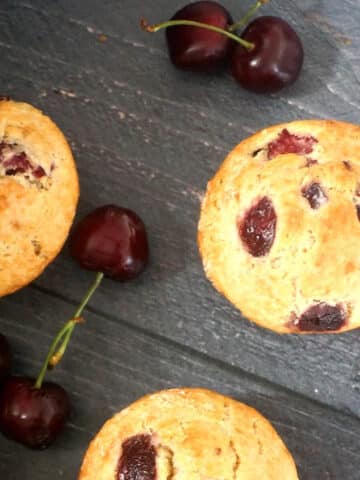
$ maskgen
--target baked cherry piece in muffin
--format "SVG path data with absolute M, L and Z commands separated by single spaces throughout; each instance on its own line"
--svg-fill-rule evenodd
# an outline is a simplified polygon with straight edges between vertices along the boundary
M 11 293 L 35 279 L 54 258 L 58 253 L 66 238 L 74 216 L 79 194 L 78 178 L 72 154 L 66 139 L 55 124 L 38 110 L 28 104 L 15 102 L 4 98 L 0 100 L 0 297 Z
M 248 318 L 264 327 L 283 333 L 336 333 L 360 327 L 360 258 L 358 254 L 360 241 L 360 127 L 352 124 L 323 120 L 305 120 L 266 128 L 240 143 L 229 155 L 208 185 L 207 192 L 202 205 L 198 231 L 198 242 L 206 274 L 218 290 L 222 293 Z
M 251 480 L 255 479 L 270 480 L 274 479 L 298 480 L 295 464 L 291 455 L 273 427 L 262 415 L 249 406 L 209 390 L 188 388 L 162 391 L 142 398 L 117 414 L 106 423 L 90 444 L 82 465 L 79 480 L 168 480 L 174 477 L 178 480 L 232 479 Z

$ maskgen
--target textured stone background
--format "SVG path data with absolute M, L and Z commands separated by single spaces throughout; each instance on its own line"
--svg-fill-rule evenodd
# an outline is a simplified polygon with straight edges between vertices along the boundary
M 52 376 L 71 393 L 73 415 L 62 438 L 48 452 L 32 452 L 0 437 L 0 479 L 13 480 L 75 479 L 85 450 L 90 439 L 109 416 L 144 393 L 171 386 L 192 385 L 212 388 L 254 405 L 272 421 L 295 456 L 301 480 L 358 480 L 360 476 L 360 370 L 359 331 L 337 336 L 278 336 L 248 323 L 205 280 L 196 247 L 196 230 L 200 200 L 207 182 L 229 150 L 243 138 L 266 125 L 301 118 L 335 118 L 358 123 L 360 103 L 359 0 L 301 0 L 273 0 L 262 12 L 280 15 L 293 24 L 304 42 L 306 59 L 302 76 L 294 87 L 277 95 L 259 96 L 239 89 L 227 73 L 212 77 L 191 75 L 174 70 L 167 58 L 163 34 L 148 35 L 138 27 L 140 15 L 154 22 L 170 17 L 183 2 L 176 0 L 36 0 L 32 1 L 2 0 L 0 7 L 0 92 L 35 104 L 51 116 L 64 131 L 72 145 L 78 164 L 82 188 L 78 217 L 101 204 L 113 202 L 135 209 L 147 224 L 151 245 L 151 263 L 145 274 L 131 285 L 105 281 L 86 313 L 87 324 L 78 329 L 65 360 Z M 9 336 L 15 351 L 17 373 L 36 374 L 53 336 L 63 321 L 73 313 L 75 306 L 92 280 L 92 274 L 80 270 L 69 257 L 66 247 L 61 255 L 33 285 L 0 301 L 0 330 Z M 251 4 L 251 0 L 223 2 L 236 18 Z

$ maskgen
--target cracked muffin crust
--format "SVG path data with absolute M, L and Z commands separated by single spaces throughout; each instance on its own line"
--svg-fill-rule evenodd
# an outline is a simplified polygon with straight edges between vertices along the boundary
M 215 287 L 231 301 L 246 317 L 262 326 L 280 333 L 336 333 L 360 327 L 360 258 L 358 254 L 360 243 L 360 126 L 329 120 L 307 120 L 278 125 L 263 130 L 241 142 L 228 156 L 209 184 L 202 205 L 198 231 L 198 243 L 206 274 Z
M 69 145 L 61 132 L 55 124 L 38 110 L 30 105 L 3 98 L 0 101 L 0 297 L 13 292 L 34 280 L 55 257 L 63 245 L 74 217 L 79 193 L 78 178 L 74 161 Z
M 120 412 L 106 423 L 91 443 L 86 453 L 78 480 L 256 480 L 298 480 L 295 464 L 291 455 L 271 424 L 253 408 L 212 391 L 192 388 L 185 388 L 160 391 L 142 398 Z

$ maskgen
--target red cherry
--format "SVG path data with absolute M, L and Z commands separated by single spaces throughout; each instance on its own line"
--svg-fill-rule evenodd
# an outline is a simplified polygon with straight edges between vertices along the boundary
M 168 49 L 170 58 L 173 64 L 179 68 L 203 71 L 213 71 L 223 66 L 231 51 L 234 45 L 233 41 L 220 33 L 201 28 L 194 26 L 175 26 L 166 30 L 166 36 Z M 175 13 L 171 20 L 188 20 L 195 21 L 214 26 L 222 29 L 226 29 L 233 23 L 229 13 L 221 4 L 211 1 L 199 1 L 187 5 Z
M 35 384 L 36 391 L 42 391 L 45 387 L 43 380 L 48 369 L 53 368 L 60 362 L 64 355 L 76 325 L 83 322 L 82 314 L 88 303 L 106 275 L 117 280 L 129 280 L 137 276 L 143 270 L 147 263 L 149 254 L 146 230 L 142 221 L 138 215 L 131 210 L 113 205 L 105 205 L 94 210 L 79 222 L 75 228 L 70 238 L 70 251 L 73 257 L 83 268 L 96 271 L 96 277 L 84 296 L 72 317 L 62 327 L 52 342 Z
M 78 223 L 73 232 L 70 239 L 70 253 L 83 268 L 100 272 L 116 280 L 129 280 L 135 277 L 143 270 L 147 263 L 149 254 L 147 236 L 144 224 L 138 215 L 131 210 L 113 205 L 106 205 L 95 210 Z
M 255 257 L 260 257 L 268 254 L 271 249 L 275 238 L 276 232 L 277 216 L 273 205 L 271 201 L 268 197 L 263 197 L 248 209 L 239 223 L 239 234 L 244 246 L 249 253 Z
M 231 61 L 233 77 L 245 88 L 260 93 L 269 93 L 278 91 L 295 82 L 299 75 L 302 67 L 304 54 L 301 41 L 296 33 L 288 23 L 280 18 L 269 16 L 257 17 L 250 23 L 240 37 L 256 46 L 252 49 L 247 49 L 238 44 L 234 48 Z
M 269 160 L 270 160 L 277 156 L 282 154 L 293 153 L 300 155 L 307 155 L 313 152 L 313 148 L 319 142 L 316 138 L 311 135 L 297 135 L 290 132 L 286 129 L 283 129 L 274 140 L 269 143 L 267 149 L 267 155 Z M 309 159 L 307 167 L 317 162 L 315 160 Z
M 142 18 L 141 23 L 142 28 L 149 32 L 156 32 L 164 28 L 168 29 L 166 33 L 170 57 L 173 63 L 180 68 L 205 70 L 217 67 L 225 60 L 231 51 L 232 74 L 241 85 L 250 90 L 262 93 L 268 93 L 275 92 L 294 82 L 298 77 L 302 67 L 304 54 L 301 41 L 291 26 L 285 21 L 277 17 L 265 16 L 257 18 L 249 24 L 240 37 L 234 33 L 246 24 L 249 19 L 267 0 L 257 0 L 255 4 L 239 22 L 231 24 L 232 20 L 229 13 L 220 5 L 214 2 L 202 1 L 190 4 L 181 9 L 168 21 L 153 25 L 149 25 L 147 21 Z
M 157 452 L 151 435 L 147 434 L 141 434 L 129 437 L 121 444 L 121 456 L 119 460 L 116 475 L 116 479 L 143 480 L 156 480 L 156 460 Z
M 342 305 L 330 305 L 324 302 L 322 302 L 309 307 L 295 322 L 296 326 L 302 331 L 311 331 L 315 332 L 332 331 L 340 330 L 346 322 L 346 313 Z
M 57 384 L 49 382 L 44 382 L 40 388 L 35 387 L 35 380 L 25 377 L 17 377 L 13 376 L 6 379 L 0 393 L 0 429 L 6 436 L 29 447 L 36 449 L 43 449 L 48 447 L 57 437 L 63 429 L 69 413 L 69 403 L 68 396 L 65 390 Z
M 321 186 L 318 182 L 312 182 L 302 188 L 301 193 L 302 191 L 302 196 L 308 200 L 309 204 L 312 209 L 318 209 L 325 204 L 329 200 L 325 192 Z

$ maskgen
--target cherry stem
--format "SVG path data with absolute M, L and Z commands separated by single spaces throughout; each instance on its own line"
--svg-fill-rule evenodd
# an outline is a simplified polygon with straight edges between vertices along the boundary
M 239 21 L 231 25 L 228 29 L 229 32 L 233 32 L 245 26 L 252 17 L 261 6 L 269 2 L 271 0 L 258 0 L 248 11 L 243 18 Z
M 41 388 L 47 370 L 56 366 L 62 358 L 65 352 L 76 325 L 84 321 L 81 316 L 83 311 L 103 279 L 104 275 L 102 272 L 98 272 L 96 276 L 95 280 L 86 293 L 76 311 L 72 319 L 67 321 L 58 333 L 50 346 L 47 356 L 42 366 L 35 383 L 35 388 Z
M 193 26 L 206 29 L 224 35 L 240 44 L 248 50 L 252 50 L 255 46 L 254 44 L 243 39 L 227 30 L 211 25 L 195 21 L 189 20 L 170 20 L 159 24 L 153 25 L 149 25 L 145 19 L 141 19 L 140 25 L 142 29 L 153 34 L 161 29 L 176 26 Z

